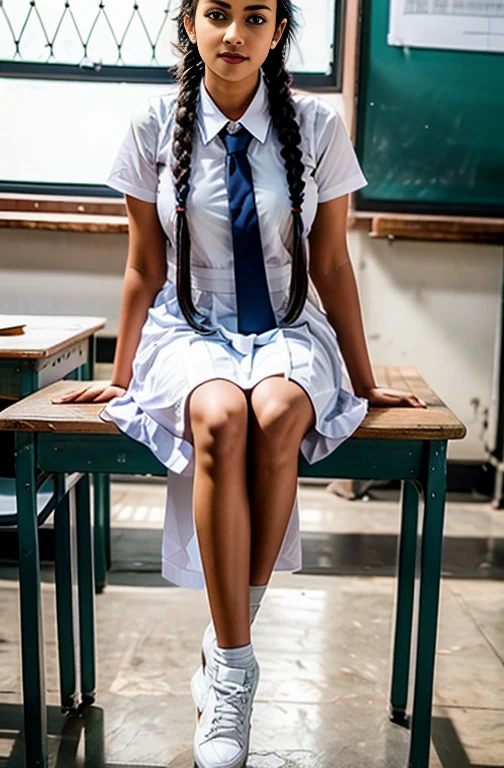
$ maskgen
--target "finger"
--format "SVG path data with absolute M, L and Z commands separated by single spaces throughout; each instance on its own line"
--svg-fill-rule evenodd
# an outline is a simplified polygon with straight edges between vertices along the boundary
M 52 400 L 53 403 L 71 402 L 74 397 L 78 395 L 80 391 L 76 391 L 74 392 L 65 394 L 57 397 L 53 397 Z
M 88 402 L 92 400 L 96 393 L 101 393 L 103 390 L 99 387 L 87 387 L 87 388 L 68 393 L 59 397 L 52 398 L 52 403 Z
M 63 402 L 84 402 L 88 399 L 89 393 L 93 391 L 94 387 L 86 387 L 67 394 L 62 396 Z
M 83 403 L 92 402 L 96 394 L 96 390 L 94 388 L 90 388 L 83 391 L 76 397 L 74 402 Z
M 95 396 L 94 402 L 105 402 L 110 401 L 113 397 L 117 397 L 117 395 L 113 395 L 112 398 L 107 392 L 107 390 L 102 391 L 96 398 Z
M 410 401 L 412 406 L 415 407 L 420 408 L 427 407 L 416 397 Z

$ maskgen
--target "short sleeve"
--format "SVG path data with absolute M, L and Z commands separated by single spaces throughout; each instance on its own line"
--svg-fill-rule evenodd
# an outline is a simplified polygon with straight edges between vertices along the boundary
M 149 99 L 145 99 L 133 112 L 127 132 L 120 146 L 107 180 L 107 185 L 121 192 L 138 198 L 146 202 L 156 202 L 157 198 L 158 175 L 156 162 L 159 127 L 157 115 Z
M 342 119 L 337 111 L 325 102 L 319 101 L 315 119 L 316 168 L 314 174 L 318 190 L 318 202 L 324 202 L 354 191 L 367 185 L 367 181 L 362 171 L 350 139 Z

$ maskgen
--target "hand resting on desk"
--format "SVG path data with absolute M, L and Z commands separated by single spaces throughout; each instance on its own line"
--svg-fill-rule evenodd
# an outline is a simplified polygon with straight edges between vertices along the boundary
M 412 392 L 404 391 L 389 388 L 378 387 L 367 389 L 365 396 L 368 400 L 371 407 L 415 407 L 428 408 L 427 404 Z
M 122 396 L 127 388 L 115 385 L 106 385 L 82 386 L 73 392 L 63 396 L 51 399 L 52 404 L 62 404 L 74 402 L 82 403 L 107 402 L 116 397 Z

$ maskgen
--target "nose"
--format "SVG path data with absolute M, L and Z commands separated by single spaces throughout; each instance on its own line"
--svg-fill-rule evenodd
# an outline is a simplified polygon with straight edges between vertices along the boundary
M 243 35 L 240 30 L 237 23 L 233 22 L 227 29 L 224 38 L 224 42 L 232 45 L 243 44 Z

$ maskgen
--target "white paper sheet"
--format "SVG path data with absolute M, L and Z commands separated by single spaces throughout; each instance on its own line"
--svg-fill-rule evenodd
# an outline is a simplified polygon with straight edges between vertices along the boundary
M 504 0 L 390 0 L 390 11 L 388 45 L 467 50 L 494 52 L 504 52 Z

